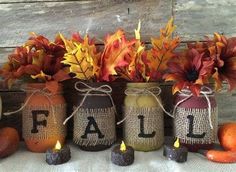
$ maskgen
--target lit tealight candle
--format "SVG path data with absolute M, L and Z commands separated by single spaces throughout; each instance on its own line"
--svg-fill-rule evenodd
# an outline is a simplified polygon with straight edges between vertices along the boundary
M 111 152 L 111 159 L 112 163 L 113 163 L 120 166 L 127 166 L 133 163 L 134 161 L 134 149 L 130 146 L 126 146 L 124 142 L 122 141 L 123 142 L 119 145 L 114 146 L 114 147 Z
M 173 160 L 177 162 L 183 162 L 187 161 L 187 159 L 188 151 L 186 147 L 180 145 L 179 138 L 177 138 L 173 145 L 169 146 L 171 145 L 165 145 L 164 148 L 163 155 L 167 157 L 168 159 Z
M 62 147 L 59 141 L 58 140 L 54 148 L 52 149 L 48 149 L 46 152 L 46 162 L 50 165 L 55 165 L 62 164 L 70 160 L 71 156 L 70 148 L 67 146 Z

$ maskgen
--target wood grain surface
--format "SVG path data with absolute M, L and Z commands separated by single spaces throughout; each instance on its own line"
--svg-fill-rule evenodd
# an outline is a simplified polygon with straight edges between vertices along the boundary
M 183 41 L 189 41 L 204 40 L 205 35 L 211 36 L 215 32 L 223 33 L 228 36 L 236 36 L 236 1 L 234 0 L 175 0 L 174 7 L 173 5 L 173 10 L 175 18 L 175 24 L 177 25 L 177 29 L 176 34 L 180 36 Z
M 97 44 L 103 44 L 102 40 L 107 33 L 111 33 L 121 27 L 126 30 L 129 37 L 134 36 L 134 30 L 137 26 L 139 18 L 142 22 L 141 32 L 142 40 L 148 44 L 150 43 L 150 37 L 154 37 L 159 34 L 159 29 L 164 26 L 170 17 L 174 15 L 174 21 L 177 26 L 175 34 L 180 36 L 183 42 L 202 40 L 205 35 L 211 35 L 215 32 L 223 33 L 227 36 L 236 36 L 236 0 L 141 0 L 92 0 L 88 1 L 64 0 L 0 0 L 0 66 L 7 61 L 8 54 L 12 52 L 15 46 L 19 46 L 25 42 L 29 36 L 29 32 L 33 31 L 37 33 L 42 34 L 51 39 L 59 32 L 63 33 L 67 36 L 74 32 L 79 32 L 83 35 L 88 32 L 91 36 L 97 37 Z M 236 121 L 236 92 L 229 93 L 224 90 L 216 95 L 219 108 L 219 123 L 232 121 Z M 22 83 L 18 83 L 12 90 L 0 89 L 0 93 L 3 99 L 3 110 L 7 111 L 15 109 L 24 101 L 24 94 L 19 90 Z M 171 94 L 171 84 L 161 84 L 163 92 L 162 95 L 163 103 L 168 110 L 171 110 L 172 102 L 173 98 Z M 172 122 L 170 118 L 166 117 L 165 121 L 165 125 L 168 129 L 170 134 Z M 0 126 L 7 124 L 5 116 L 1 121 Z M 115 97 L 119 99 L 119 94 L 115 94 Z M 120 111 L 122 104 L 119 104 Z M 183 43 L 180 48 L 184 47 Z M 2 84 L 0 80 L 0 88 Z
M 89 33 L 92 37 L 96 37 L 98 43 L 102 43 L 102 40 L 107 33 L 113 32 L 118 28 L 124 28 L 129 36 L 134 36 L 134 29 L 137 27 L 139 19 L 142 21 L 142 28 L 141 32 L 143 41 L 149 41 L 151 36 L 155 36 L 159 33 L 159 29 L 164 26 L 172 14 L 172 1 L 152 0 L 120 1 L 111 1 L 105 0 L 103 1 L 76 1 L 54 2 L 16 3 L 0 4 L 0 19 L 1 23 L 0 42 L 0 47 L 13 47 L 22 44 L 29 36 L 29 32 L 34 32 L 45 35 L 51 39 L 55 36 L 56 33 L 60 32 L 68 36 L 72 33 L 77 31 L 82 34 Z

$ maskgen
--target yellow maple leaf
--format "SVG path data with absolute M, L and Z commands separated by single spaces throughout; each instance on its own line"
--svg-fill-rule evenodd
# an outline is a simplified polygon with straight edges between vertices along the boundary
M 99 62 L 100 54 L 96 52 L 96 48 L 95 44 L 90 44 L 89 38 L 88 35 L 85 36 L 83 41 L 81 42 L 74 40 L 68 40 L 63 37 L 63 35 L 61 35 L 62 40 L 64 41 L 67 52 L 64 55 L 64 60 L 61 62 L 64 64 L 70 65 L 70 72 L 75 74 L 75 77 L 84 80 L 89 80 L 95 77 L 97 77 L 99 69 L 98 62 Z

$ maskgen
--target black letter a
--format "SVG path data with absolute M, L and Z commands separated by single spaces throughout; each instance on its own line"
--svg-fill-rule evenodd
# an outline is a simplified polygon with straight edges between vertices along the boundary
M 85 131 L 84 135 L 81 136 L 81 138 L 87 138 L 87 134 L 92 133 L 98 133 L 98 138 L 104 138 L 104 136 L 99 129 L 97 124 L 94 118 L 92 117 L 87 117 L 87 118 L 89 121 Z M 94 129 L 95 130 L 91 130 L 91 125 L 93 125 Z

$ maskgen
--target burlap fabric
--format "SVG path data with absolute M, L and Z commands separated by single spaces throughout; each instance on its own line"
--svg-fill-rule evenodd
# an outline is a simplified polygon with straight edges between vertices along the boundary
M 124 109 L 124 114 L 125 118 L 127 116 L 126 120 L 124 122 L 124 139 L 126 144 L 132 146 L 135 150 L 148 151 L 157 149 L 161 147 L 164 141 L 164 131 L 163 116 L 163 112 L 160 106 L 154 107 L 133 107 L 125 106 Z M 140 115 L 144 116 L 144 129 L 145 133 L 151 133 L 155 130 L 155 133 L 154 137 L 148 138 L 139 137 L 140 129 L 140 119 L 137 117 Z
M 66 135 L 66 126 L 62 124 L 66 117 L 66 105 L 64 104 L 59 104 L 61 105 L 56 105 L 32 106 L 28 105 L 23 109 L 22 116 L 22 126 L 23 138 L 28 139 L 48 139 L 55 136 L 61 136 L 65 137 Z M 45 115 L 38 115 L 37 117 L 37 121 L 40 121 L 47 120 L 47 124 L 46 127 L 42 125 L 37 125 L 38 133 L 32 133 L 31 131 L 33 127 L 33 120 L 32 111 L 34 111 L 35 110 L 49 110 L 49 114 L 46 118 Z
M 74 126 L 73 141 L 77 144 L 81 146 L 86 146 L 107 145 L 111 145 L 115 142 L 116 138 L 115 114 L 115 110 L 114 107 L 109 107 L 107 108 L 96 108 L 92 109 L 88 108 L 80 108 L 76 113 L 74 116 Z M 86 128 L 88 124 L 88 117 L 93 117 L 97 124 L 99 129 L 104 136 L 103 138 L 98 138 L 98 134 L 96 133 L 91 133 L 87 134 L 87 138 L 81 138 L 82 134 L 83 136 Z M 74 109 L 76 108 L 75 106 Z
M 209 123 L 208 114 L 208 109 L 206 108 L 201 109 L 193 108 L 189 108 L 177 107 L 174 120 L 174 126 L 175 136 L 179 138 L 180 138 L 181 142 L 188 144 L 211 144 L 215 142 L 217 134 L 218 118 L 218 111 L 217 107 L 212 108 L 211 111 L 211 119 L 213 127 L 213 129 L 212 130 Z M 205 132 L 206 133 L 204 137 L 202 138 L 195 138 L 187 137 L 187 135 L 189 131 L 189 120 L 186 116 L 191 115 L 194 117 L 193 124 L 193 133 L 196 134 L 201 134 Z

